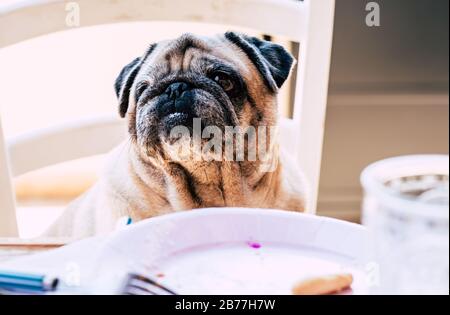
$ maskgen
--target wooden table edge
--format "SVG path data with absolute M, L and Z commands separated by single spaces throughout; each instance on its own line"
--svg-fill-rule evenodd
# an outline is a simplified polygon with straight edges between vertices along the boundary
M 73 239 L 67 238 L 42 238 L 32 239 L 10 238 L 0 238 L 0 250 L 18 250 L 35 251 L 39 251 L 53 249 L 61 247 L 73 241 Z

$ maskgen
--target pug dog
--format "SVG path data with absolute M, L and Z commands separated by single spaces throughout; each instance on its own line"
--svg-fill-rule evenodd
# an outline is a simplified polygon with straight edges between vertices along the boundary
M 237 32 L 228 32 L 224 34 L 208 37 L 185 34 L 178 38 L 152 44 L 142 56 L 135 59 L 123 68 L 115 82 L 115 89 L 118 99 L 120 116 L 127 120 L 129 138 L 111 153 L 104 173 L 93 187 L 71 204 L 51 228 L 46 232 L 46 236 L 66 236 L 78 238 L 111 232 L 115 227 L 119 218 L 128 215 L 134 222 L 173 212 L 209 207 L 244 207 L 281 209 L 301 212 L 307 209 L 307 185 L 303 175 L 297 168 L 295 162 L 280 150 L 275 133 L 267 132 L 277 127 L 277 94 L 290 73 L 295 60 L 282 46 Z M 226 146 L 224 150 L 214 150 L 204 132 L 212 128 L 223 135 L 227 129 L 238 130 L 234 135 L 244 136 L 240 142 L 232 137 L 220 139 L 214 144 Z M 252 149 L 257 151 L 263 147 L 266 154 L 251 159 L 246 156 Z M 202 159 L 191 155 L 180 158 L 181 153 L 201 152 Z M 193 138 L 197 138 L 197 145 L 192 144 Z M 184 132 L 174 134 L 176 128 Z M 180 152 L 180 143 L 186 145 Z M 237 142 L 241 144 L 239 152 Z

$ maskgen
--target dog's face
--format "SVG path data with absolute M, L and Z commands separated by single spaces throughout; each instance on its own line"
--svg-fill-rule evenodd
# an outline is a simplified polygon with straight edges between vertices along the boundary
M 209 126 L 215 126 L 222 129 L 226 126 L 272 126 L 276 124 L 276 93 L 287 78 L 294 60 L 281 46 L 255 38 L 231 32 L 213 37 L 202 37 L 186 34 L 176 39 L 151 45 L 147 52 L 124 67 L 116 81 L 115 87 L 119 102 L 119 112 L 122 117 L 127 117 L 129 132 L 133 142 L 147 154 L 163 153 L 163 143 L 170 142 L 170 132 L 173 128 L 182 125 L 192 130 L 193 118 L 200 118 L 202 128 Z

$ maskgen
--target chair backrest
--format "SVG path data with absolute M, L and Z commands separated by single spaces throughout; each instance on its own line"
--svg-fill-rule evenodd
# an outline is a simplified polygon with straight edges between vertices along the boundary
M 80 27 L 123 22 L 148 21 L 179 21 L 220 24 L 252 29 L 300 43 L 293 118 L 282 120 L 281 136 L 285 146 L 290 148 L 311 185 L 311 212 L 315 212 L 319 179 L 331 49 L 334 12 L 334 0 L 169 0 L 159 1 L 137 0 L 78 0 L 69 4 L 75 4 L 80 12 Z M 123 138 L 123 126 L 119 120 L 106 118 L 98 120 L 88 121 L 28 135 L 11 140 L 6 146 L 0 129 L 0 235 L 12 235 L 16 234 L 15 210 L 10 175 L 16 176 L 35 169 L 55 163 L 106 152 Z M 6 6 L 0 6 L 0 48 L 28 39 L 54 32 L 71 29 L 66 20 L 68 2 L 60 0 L 29 0 Z M 73 144 L 71 150 L 53 150 L 69 139 Z M 96 143 L 92 143 L 93 139 L 103 139 L 100 135 L 108 135 L 100 146 Z

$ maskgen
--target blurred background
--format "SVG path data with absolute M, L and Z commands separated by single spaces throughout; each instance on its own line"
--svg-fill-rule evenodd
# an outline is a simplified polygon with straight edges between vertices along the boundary
M 373 161 L 392 156 L 419 153 L 448 153 L 449 133 L 448 71 L 449 67 L 448 56 L 448 0 L 379 0 L 381 11 L 381 27 L 367 27 L 365 21 L 367 0 L 337 0 L 327 114 L 318 206 L 318 214 L 359 222 L 362 196 L 359 180 L 360 171 Z M 113 88 L 113 82 L 123 66 L 143 52 L 149 43 L 177 36 L 186 31 L 203 34 L 212 34 L 228 30 L 224 26 L 152 22 L 79 28 L 34 39 L 0 50 L 0 112 L 6 137 L 14 137 L 24 132 L 95 115 L 117 113 L 117 103 Z M 58 215 L 68 202 L 91 186 L 102 166 L 103 157 L 99 156 L 54 166 L 24 175 L 15 180 L 19 210 L 20 234 L 24 237 L 36 236 Z M 296 77 L 281 92 L 280 112 L 285 116 L 290 116 L 293 96 L 290 87 Z M 295 53 L 299 45 L 267 34 L 254 34 L 281 43 Z

